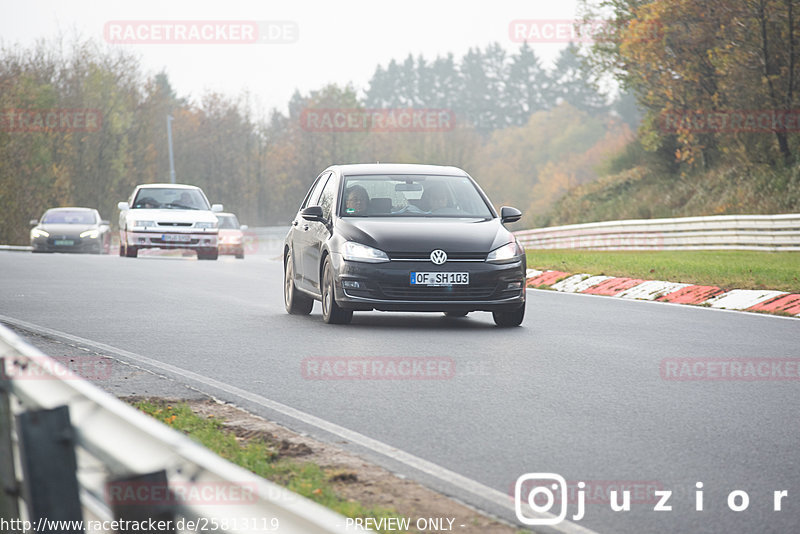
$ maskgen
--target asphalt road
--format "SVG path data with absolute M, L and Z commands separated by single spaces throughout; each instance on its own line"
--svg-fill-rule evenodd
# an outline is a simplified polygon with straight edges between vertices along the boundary
M 586 481 L 592 491 L 621 484 L 670 490 L 672 511 L 653 511 L 654 499 L 633 497 L 630 512 L 612 512 L 602 497 L 589 496 L 585 517 L 576 524 L 604 533 L 677 532 L 795 532 L 800 524 L 799 380 L 716 381 L 665 381 L 659 371 L 663 360 L 675 358 L 798 358 L 800 321 L 761 315 L 531 290 L 522 328 L 496 329 L 489 314 L 475 313 L 464 319 L 449 319 L 437 314 L 356 313 L 350 326 L 324 325 L 317 303 L 310 317 L 288 316 L 283 309 L 281 264 L 265 255 L 200 263 L 193 258 L 54 255 L 0 252 L 0 314 L 126 351 L 111 356 L 125 360 L 127 352 L 154 360 L 147 366 L 293 428 L 345 446 L 473 504 L 512 519 L 514 514 L 487 503 L 461 479 L 439 475 L 408 463 L 406 452 L 505 494 L 512 494 L 516 477 L 529 472 L 556 472 L 570 481 Z M 420 379 L 309 379 L 310 365 L 324 365 L 323 357 L 347 358 L 425 358 L 443 372 Z M 345 438 L 336 428 L 348 429 L 402 451 L 388 456 L 367 441 Z M 747 491 L 751 505 L 742 512 L 730 511 L 726 498 L 733 489 Z M 704 511 L 695 511 L 695 482 L 704 482 Z M 788 490 L 780 511 L 773 511 L 773 491 Z M 576 513 L 576 504 L 568 503 L 569 517 Z

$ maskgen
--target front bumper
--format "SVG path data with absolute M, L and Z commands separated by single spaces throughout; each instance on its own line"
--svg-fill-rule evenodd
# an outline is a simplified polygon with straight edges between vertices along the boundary
M 452 311 L 513 311 L 525 302 L 525 276 L 526 268 L 524 256 L 512 263 L 498 264 L 483 262 L 449 262 L 440 266 L 424 261 L 403 262 L 367 263 L 345 261 L 340 254 L 331 254 L 335 275 L 334 289 L 337 302 L 342 308 L 360 310 L 427 312 Z M 469 285 L 433 286 L 411 286 L 410 281 L 410 272 L 469 272 Z M 343 281 L 349 282 L 350 287 L 343 287 Z M 358 282 L 359 288 L 352 287 L 353 282 Z
M 134 231 L 132 232 L 127 232 L 122 237 L 129 247 L 135 247 L 138 249 L 155 248 L 162 249 L 181 249 L 216 248 L 218 244 L 218 236 L 216 233 L 194 232 L 148 232 Z
M 102 236 L 94 239 L 86 238 L 82 238 L 78 236 L 55 236 L 51 235 L 50 237 L 38 237 L 31 240 L 32 249 L 37 252 L 53 252 L 94 253 L 103 250 L 103 240 Z

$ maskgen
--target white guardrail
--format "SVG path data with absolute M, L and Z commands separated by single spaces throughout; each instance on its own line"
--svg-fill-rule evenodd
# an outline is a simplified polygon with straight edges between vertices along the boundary
M 0 412 L 0 523 L 2 532 L 22 532 L 22 524 L 8 521 L 27 521 L 40 525 L 39 532 L 115 532 L 110 522 L 121 518 L 169 518 L 173 528 L 156 529 L 165 532 L 198 532 L 204 524 L 207 530 L 219 533 L 275 532 L 288 534 L 345 533 L 348 527 L 343 516 L 229 462 L 209 451 L 182 434 L 151 418 L 73 374 L 54 360 L 26 343 L 8 328 L 0 327 Z M 67 425 L 51 436 L 40 427 L 47 418 L 47 410 L 68 413 Z M 40 522 L 75 518 L 76 513 L 84 528 L 46 528 Z M 58 479 L 66 464 L 72 465 L 72 481 Z M 53 458 L 43 481 L 35 463 L 46 463 Z M 160 484 L 146 477 L 154 472 L 164 477 Z M 76 501 L 71 514 L 63 512 L 72 498 Z M 140 530 L 153 532 L 152 526 Z
M 639 250 L 725 250 L 800 251 L 800 214 L 784 214 L 780 215 L 737 215 L 612 221 L 533 229 L 515 232 L 519 241 L 528 249 Z

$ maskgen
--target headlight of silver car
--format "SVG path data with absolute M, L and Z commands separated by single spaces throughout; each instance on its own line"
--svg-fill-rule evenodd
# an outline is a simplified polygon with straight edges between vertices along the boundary
M 45 237 L 49 237 L 49 233 L 41 229 L 39 229 L 35 228 L 31 230 L 31 237 L 34 238 Z
M 349 241 L 344 244 L 343 256 L 345 260 L 350 261 L 373 263 L 387 262 L 390 261 L 388 256 L 384 251 L 355 242 Z
M 136 227 L 155 227 L 156 225 L 157 224 L 153 221 L 141 220 L 137 220 L 133 222 L 133 226 Z
M 495 249 L 488 254 L 486 261 L 494 263 L 504 263 L 512 261 L 524 254 L 524 248 L 515 241 L 514 241 Z
M 217 227 L 217 223 L 215 222 L 196 222 L 194 226 L 196 227 L 194 228 L 205 229 L 212 229 Z

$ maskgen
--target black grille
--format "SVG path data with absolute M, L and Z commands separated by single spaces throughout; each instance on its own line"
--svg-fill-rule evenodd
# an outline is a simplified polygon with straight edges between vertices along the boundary
M 422 286 L 418 287 L 410 286 L 391 286 L 381 285 L 380 289 L 386 298 L 400 300 L 415 300 L 419 301 L 430 300 L 471 300 L 490 299 L 494 294 L 497 286 L 487 287 L 449 286 Z
M 159 226 L 178 227 L 191 227 L 193 223 L 171 222 L 159 222 L 157 223 Z
M 194 238 L 189 241 L 167 241 L 159 237 L 153 237 L 150 239 L 151 243 L 159 244 L 180 245 L 186 245 L 195 244 L 199 243 L 199 239 L 194 239 Z
M 390 252 L 389 255 L 392 260 L 410 260 L 430 262 L 430 251 L 426 254 L 422 254 L 419 252 Z M 485 261 L 487 254 L 485 253 L 461 253 L 455 252 L 453 253 L 447 252 L 447 261 Z

